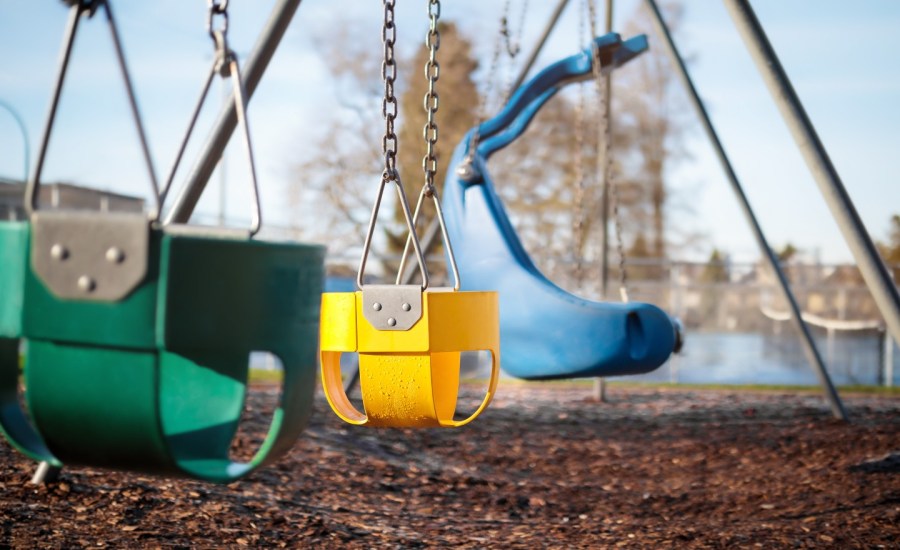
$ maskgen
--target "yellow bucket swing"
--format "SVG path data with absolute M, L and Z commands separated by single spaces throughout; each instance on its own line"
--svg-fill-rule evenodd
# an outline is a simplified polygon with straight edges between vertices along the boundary
M 384 52 L 385 106 L 383 112 L 386 123 L 384 146 L 385 166 L 370 220 L 357 276 L 357 292 L 323 293 L 321 309 L 320 350 L 322 381 L 327 400 L 336 414 L 349 424 L 376 427 L 458 427 L 470 423 L 487 408 L 495 393 L 499 372 L 499 330 L 498 297 L 497 292 L 461 291 L 458 271 L 433 181 L 437 166 L 434 149 L 437 139 L 437 127 L 433 120 L 439 103 L 434 87 L 439 71 L 435 55 L 439 42 L 437 27 L 439 3 L 433 0 L 429 5 L 431 25 L 426 42 L 432 53 L 426 69 L 430 87 L 425 99 L 428 122 L 425 127 L 427 153 L 424 160 L 425 181 L 413 216 L 396 167 L 396 137 L 392 131 L 398 103 L 392 92 L 396 68 L 393 58 L 394 25 L 392 1 L 385 2 Z M 399 273 L 395 284 L 364 284 L 365 268 L 385 187 L 389 182 L 395 185 L 409 235 L 399 270 L 401 275 L 411 244 L 423 279 L 420 285 L 401 285 Z M 456 282 L 452 288 L 430 288 L 428 271 L 416 232 L 416 223 L 425 198 L 432 199 L 440 225 L 449 264 Z M 459 421 L 455 419 L 459 388 L 461 354 L 465 351 L 490 351 L 492 364 L 487 393 L 475 412 Z M 348 399 L 341 377 L 340 360 L 342 353 L 358 353 L 360 384 L 364 412 L 360 412 Z

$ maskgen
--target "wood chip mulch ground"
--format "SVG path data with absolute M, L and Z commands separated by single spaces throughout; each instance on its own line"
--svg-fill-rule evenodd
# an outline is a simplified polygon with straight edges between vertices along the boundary
M 502 385 L 493 406 L 471 426 L 456 430 L 369 430 L 342 425 L 319 395 L 313 422 L 290 454 L 276 464 L 228 486 L 75 468 L 65 469 L 57 482 L 41 486 L 28 484 L 34 465 L 0 442 L 0 547 L 235 548 L 239 547 L 336 548 L 404 547 L 596 548 L 900 548 L 900 397 L 843 396 L 852 422 L 834 421 L 820 395 L 738 391 L 662 390 L 612 386 L 607 404 L 591 401 L 589 386 Z M 251 429 L 262 427 L 274 392 L 263 388 L 252 391 L 246 416 Z M 243 454 L 259 434 L 251 430 L 243 434 L 236 452 Z M 466 387 L 462 402 L 474 406 L 479 389 Z

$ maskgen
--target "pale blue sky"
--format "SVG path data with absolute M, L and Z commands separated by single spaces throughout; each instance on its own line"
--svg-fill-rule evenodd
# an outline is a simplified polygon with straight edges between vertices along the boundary
M 759 0 L 753 4 L 862 217 L 875 238 L 885 237 L 889 215 L 900 212 L 900 191 L 893 161 L 900 151 L 900 2 L 889 0 L 844 1 L 834 0 Z M 737 170 L 774 246 L 790 241 L 828 261 L 850 260 L 849 252 L 721 2 L 689 0 L 679 41 L 694 54 L 693 74 Z M 314 145 L 316 125 L 328 124 L 328 113 L 335 108 L 334 89 L 317 48 L 316 37 L 352 19 L 362 39 L 380 48 L 380 2 L 305 0 L 253 101 L 250 113 L 266 219 L 281 226 L 290 224 L 292 213 L 285 208 L 285 183 L 293 177 L 292 166 Z M 105 27 L 98 21 L 85 26 L 80 34 L 45 171 L 46 180 L 62 179 L 128 193 L 144 194 L 147 184 Z M 205 1 L 161 0 L 148 2 L 118 2 L 114 4 L 160 179 L 166 174 L 211 58 L 212 44 L 204 31 Z M 46 111 L 67 11 L 57 0 L 0 1 L 0 100 L 12 105 L 26 122 L 34 158 Z M 672 173 L 673 186 L 687 190 L 696 213 L 678 220 L 706 232 L 709 245 L 724 249 L 740 260 L 758 258 L 755 245 L 699 126 L 688 135 L 686 145 L 692 156 Z M 474 38 L 483 57 L 490 55 L 502 1 L 443 0 L 443 17 L 455 20 Z M 239 55 L 249 52 L 274 0 L 231 0 L 231 41 Z M 22 136 L 10 115 L 0 108 L 0 176 L 22 176 Z M 229 155 L 228 216 L 247 219 L 245 166 L 236 147 Z M 419 47 L 425 23 L 424 2 L 398 1 L 401 48 Z M 578 24 L 574 1 L 554 34 L 539 65 L 574 52 Z M 531 0 L 524 40 L 527 48 L 533 43 L 554 3 Z M 202 212 L 214 213 L 218 206 L 218 187 L 212 186 L 200 206 Z M 617 21 L 624 21 L 634 9 L 635 0 L 617 2 Z M 217 94 L 200 125 L 208 124 L 220 101 Z

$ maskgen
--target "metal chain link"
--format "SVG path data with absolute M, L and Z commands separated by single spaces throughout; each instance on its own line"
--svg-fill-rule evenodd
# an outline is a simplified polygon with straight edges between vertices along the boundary
M 576 126 L 575 130 L 576 148 L 574 160 L 576 187 L 573 197 L 574 207 L 572 233 L 576 244 L 575 267 L 574 272 L 575 282 L 580 285 L 583 279 L 584 263 L 584 253 L 583 244 L 586 240 L 585 232 L 586 226 L 587 207 L 585 201 L 587 183 L 584 167 L 584 151 L 586 116 L 585 118 L 586 98 L 584 83 L 579 83 L 579 98 L 575 108 Z M 584 0 L 583 0 L 578 21 L 578 33 L 577 38 L 580 45 L 584 43 L 585 30 L 584 19 Z
M 528 0 L 522 0 L 521 10 L 519 14 L 518 27 L 514 30 L 510 28 L 509 21 L 511 15 L 510 0 L 507 0 L 502 19 L 500 33 L 505 43 L 505 49 L 507 54 L 508 60 L 507 66 L 505 71 L 506 77 L 503 89 L 504 97 L 508 99 L 515 92 L 512 89 L 516 77 L 514 71 L 517 57 L 521 50 L 522 38 L 524 31 L 524 25 L 528 7 Z
M 423 129 L 423 135 L 426 145 L 426 152 L 422 162 L 425 178 L 425 192 L 427 197 L 431 198 L 434 194 L 434 178 L 437 171 L 437 159 L 435 153 L 435 146 L 438 140 L 438 126 L 435 119 L 440 104 L 439 97 L 436 91 L 436 84 L 440 76 L 440 65 L 437 60 L 437 52 L 440 47 L 440 33 L 437 26 L 440 15 L 441 7 L 439 0 L 429 0 L 428 11 L 430 24 L 425 43 L 429 50 L 429 58 L 425 65 L 425 75 L 428 82 L 428 90 L 424 98 L 424 105 L 427 115 L 427 121 Z
M 396 31 L 394 11 L 395 5 L 395 0 L 383 0 L 384 10 L 384 17 L 382 31 L 383 50 L 382 73 L 384 84 L 384 94 L 382 106 L 382 112 L 385 123 L 385 130 L 382 142 L 382 147 L 384 158 L 384 170 L 383 177 L 385 181 L 395 181 L 399 178 L 396 165 L 398 139 L 395 130 L 395 121 L 398 114 L 398 102 L 394 92 L 394 86 L 397 75 L 397 67 L 395 59 L 394 47 L 396 39 Z
M 601 130 L 603 141 L 602 154 L 598 161 L 604 177 L 604 184 L 608 189 L 612 205 L 617 251 L 619 262 L 620 295 L 623 302 L 629 302 L 626 265 L 626 257 L 623 243 L 621 222 L 619 214 L 619 202 L 617 185 L 614 176 L 611 154 L 611 125 L 603 106 L 606 99 L 603 82 L 601 62 L 599 49 L 592 37 L 597 36 L 596 19 L 596 7 L 595 0 L 587 0 L 588 8 L 593 59 L 592 68 L 597 95 L 599 99 L 600 111 Z
M 510 6 L 511 0 L 506 0 L 501 21 L 500 34 L 504 40 L 506 52 L 511 59 L 514 59 L 521 51 L 522 36 L 524 31 L 524 24 L 528 6 L 528 0 L 523 1 L 521 10 L 519 16 L 518 26 L 515 39 L 513 36 L 514 32 L 510 28 L 509 22 Z
M 211 38 L 216 42 L 216 32 L 221 32 L 223 35 L 227 33 L 228 27 L 228 0 L 224 0 L 220 2 L 217 0 L 208 0 L 207 29 Z M 219 28 L 214 28 L 214 22 L 217 15 L 222 23 Z
M 470 143 L 467 156 L 457 169 L 457 175 L 465 179 L 475 177 L 477 173 L 474 167 L 474 160 L 481 137 L 479 131 L 480 126 L 486 121 L 489 97 L 493 94 L 500 57 L 503 47 L 504 36 L 502 30 L 508 15 L 509 7 L 509 2 L 506 2 L 501 21 L 501 30 L 496 36 L 492 55 L 486 79 L 486 88 L 481 97 L 476 115 L 476 123 Z
M 394 86 L 397 75 L 397 67 L 394 51 L 395 42 L 397 37 L 394 12 L 396 0 L 383 0 L 384 15 L 382 30 L 383 51 L 382 66 L 382 75 L 384 82 L 384 93 L 382 105 L 382 113 L 385 120 L 385 130 L 382 140 L 382 148 L 384 156 L 384 169 L 365 238 L 361 259 L 357 274 L 357 286 L 363 290 L 366 265 L 371 246 L 386 183 L 394 183 L 401 209 L 408 231 L 407 248 L 412 244 L 422 278 L 421 288 L 423 292 L 429 285 L 429 275 L 415 227 L 414 217 L 410 210 L 406 194 L 396 166 L 398 140 L 395 130 L 395 121 L 399 111 L 399 104 L 394 92 Z M 406 251 L 399 267 L 401 274 L 405 261 Z
M 424 182 L 414 211 L 412 226 L 416 227 L 423 204 L 427 197 L 433 201 L 447 256 L 450 270 L 454 278 L 454 290 L 458 291 L 461 287 L 460 275 L 434 182 L 434 177 L 437 170 L 437 161 L 435 150 L 438 141 L 439 133 L 435 117 L 440 105 L 436 87 L 440 74 L 440 67 L 437 58 L 441 37 L 438 26 L 441 9 L 440 0 L 428 0 L 428 11 L 430 23 L 425 43 L 429 50 L 429 58 L 424 66 L 425 76 L 428 81 L 428 89 L 424 97 L 424 107 L 427 114 L 427 121 L 423 128 L 423 134 L 426 144 L 426 153 L 423 159 Z M 397 284 L 401 283 L 413 235 L 409 235 L 397 274 Z

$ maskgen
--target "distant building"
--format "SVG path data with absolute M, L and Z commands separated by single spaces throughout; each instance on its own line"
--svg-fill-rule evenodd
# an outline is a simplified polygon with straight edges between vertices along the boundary
M 66 183 L 46 183 L 41 185 L 39 193 L 39 202 L 42 208 L 53 209 L 94 210 L 104 212 L 112 211 L 121 212 L 144 212 L 145 202 L 143 198 L 103 191 Z M 0 220 L 18 220 L 25 219 L 24 200 L 25 185 L 21 180 L 11 180 L 0 176 Z

